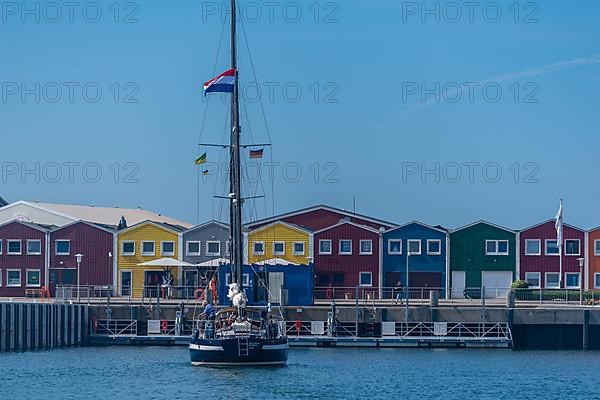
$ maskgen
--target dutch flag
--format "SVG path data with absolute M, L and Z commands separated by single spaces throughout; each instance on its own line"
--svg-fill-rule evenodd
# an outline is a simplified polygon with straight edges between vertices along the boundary
M 236 73 L 236 69 L 231 69 L 212 79 L 204 84 L 204 94 L 213 93 L 232 93 L 234 89 Z

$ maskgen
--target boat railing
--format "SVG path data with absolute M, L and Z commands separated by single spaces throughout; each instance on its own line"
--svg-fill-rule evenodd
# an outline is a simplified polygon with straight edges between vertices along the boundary
M 258 335 L 262 335 L 266 332 L 267 322 L 271 323 L 278 326 L 276 335 L 282 333 L 284 325 L 283 321 L 272 319 L 261 321 L 260 319 L 246 318 L 241 319 L 237 318 L 233 319 L 226 316 L 222 317 L 218 316 L 213 319 L 205 319 L 197 320 L 195 326 L 201 337 L 211 337 L 220 338 L 236 334 Z

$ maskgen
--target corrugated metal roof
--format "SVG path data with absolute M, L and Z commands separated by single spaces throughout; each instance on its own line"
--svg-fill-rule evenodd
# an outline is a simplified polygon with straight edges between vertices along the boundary
M 140 209 L 132 209 L 113 207 L 102 207 L 74 205 L 30 202 L 24 202 L 30 205 L 42 209 L 72 217 L 76 219 L 91 222 L 97 224 L 109 226 L 117 226 L 121 217 L 125 217 L 129 225 L 132 226 L 145 221 L 152 221 L 169 225 L 173 227 L 190 228 L 192 224 L 162 215 L 148 210 Z
M 352 217 L 389 227 L 397 226 L 397 224 L 356 213 L 330 206 L 326 205 L 317 205 L 314 206 L 298 210 L 259 220 L 248 223 L 246 225 L 251 228 L 257 225 L 261 225 L 293 216 L 302 214 L 318 210 L 325 210 L 340 214 L 348 217 Z

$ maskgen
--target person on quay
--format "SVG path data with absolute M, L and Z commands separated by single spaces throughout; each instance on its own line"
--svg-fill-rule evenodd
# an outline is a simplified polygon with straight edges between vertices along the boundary
M 395 302 L 397 305 L 399 301 L 401 305 L 402 303 L 403 305 L 403 289 L 404 291 L 403 285 L 401 281 L 398 281 L 396 287 L 395 285 L 394 289 L 396 292 Z

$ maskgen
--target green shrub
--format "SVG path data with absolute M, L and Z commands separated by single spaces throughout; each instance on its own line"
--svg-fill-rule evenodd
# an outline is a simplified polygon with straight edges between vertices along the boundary
M 512 283 L 511 288 L 516 289 L 525 289 L 529 288 L 529 284 L 526 281 L 522 280 L 517 280 Z

